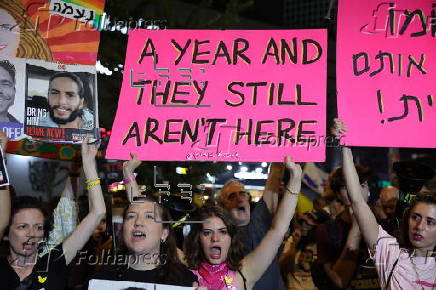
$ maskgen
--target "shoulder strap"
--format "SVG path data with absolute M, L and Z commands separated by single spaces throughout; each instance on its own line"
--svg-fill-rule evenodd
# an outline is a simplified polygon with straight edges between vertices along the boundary
M 244 286 L 244 290 L 247 290 L 246 281 L 246 279 L 242 272 L 243 271 L 238 270 L 237 271 L 241 276 L 243 280 Z
M 388 289 L 392 275 L 393 275 L 393 272 L 399 260 L 399 258 L 397 258 L 397 259 L 394 263 L 389 275 L 388 278 L 386 286 L 386 289 Z

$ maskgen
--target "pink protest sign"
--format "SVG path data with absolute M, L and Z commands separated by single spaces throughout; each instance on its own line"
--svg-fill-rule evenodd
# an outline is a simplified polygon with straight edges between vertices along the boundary
M 129 159 L 129 152 L 137 152 L 141 160 L 257 161 L 282 161 L 285 155 L 293 155 L 295 161 L 323 161 L 325 154 L 326 74 L 326 30 L 234 31 L 178 30 L 151 31 L 137 29 L 129 34 L 129 38 L 121 93 L 106 157 L 110 159 Z
M 337 33 L 337 84 L 339 117 L 344 120 L 348 128 L 348 133 L 344 140 L 347 145 L 395 147 L 436 147 L 436 138 L 433 133 L 436 128 L 436 106 L 434 98 L 436 91 L 436 25 L 434 21 L 435 9 L 430 0 L 409 0 L 375 1 L 343 0 L 339 2 Z

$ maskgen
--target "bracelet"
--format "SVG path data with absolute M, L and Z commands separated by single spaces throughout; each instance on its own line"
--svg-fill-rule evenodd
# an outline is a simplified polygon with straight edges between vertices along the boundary
M 99 178 L 94 178 L 96 179 L 86 180 L 83 182 L 87 184 L 92 183 L 96 181 L 98 181 L 101 179 Z
M 131 177 L 123 180 L 124 184 L 126 185 L 132 182 L 133 181 L 135 181 L 135 176 L 134 175 Z
M 93 182 L 88 184 L 86 188 L 88 190 L 96 185 L 99 185 L 100 184 L 100 180 L 99 179 Z
M 292 195 L 299 195 L 299 192 L 295 192 L 297 193 L 293 192 L 287 188 L 284 190 L 287 191 Z

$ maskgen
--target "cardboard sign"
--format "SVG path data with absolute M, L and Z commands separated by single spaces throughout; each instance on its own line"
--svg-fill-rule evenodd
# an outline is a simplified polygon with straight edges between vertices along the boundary
M 85 1 L 79 0 L 64 1 L 60 0 L 9 0 L 0 2 L 0 16 L 2 28 L 0 32 L 0 56 L 28 58 L 67 63 L 74 63 L 90 65 L 94 65 L 96 61 L 100 36 L 99 27 L 102 22 L 104 0 L 89 0 Z
M 122 88 L 106 158 L 111 159 L 129 159 L 129 152 L 137 152 L 141 160 L 256 161 L 282 161 L 285 155 L 292 155 L 295 161 L 324 161 L 325 152 L 326 78 L 326 30 L 235 31 L 181 30 L 147 31 L 138 30 L 130 32 Z
M 96 71 L 94 66 L 70 65 L 60 64 L 26 60 L 26 93 L 24 130 L 26 135 L 30 136 L 35 139 L 46 140 L 56 142 L 62 142 L 81 141 L 89 134 L 95 137 L 98 135 L 98 112 L 96 78 Z
M 433 1 L 423 0 L 382 1 L 378 0 L 365 1 L 351 0 L 343 0 L 339 2 L 337 33 L 337 84 L 339 117 L 344 120 L 348 130 L 345 140 L 346 145 L 396 147 L 436 147 L 436 137 L 431 133 L 436 131 L 436 48 L 436 25 L 434 21 L 435 10 Z
M 88 289 L 93 290 L 98 290 L 102 289 L 109 290 L 118 290 L 133 289 L 156 290 L 194 290 L 196 287 L 187 287 L 175 286 L 159 284 L 145 283 L 126 281 L 117 281 L 103 280 L 91 279 L 89 285 Z

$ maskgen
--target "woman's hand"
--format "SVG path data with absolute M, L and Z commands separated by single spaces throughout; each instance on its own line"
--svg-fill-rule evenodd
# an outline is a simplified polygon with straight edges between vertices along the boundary
M 89 143 L 90 139 L 87 136 L 83 141 L 81 147 L 82 161 L 84 165 L 87 164 L 93 163 L 95 162 L 95 158 L 97 154 L 100 143 L 100 142 Z
M 335 136 L 338 137 L 339 137 L 347 132 L 347 128 L 342 120 L 338 118 L 335 118 L 331 127 L 330 128 L 330 133 Z
M 287 189 L 294 193 L 300 192 L 301 188 L 301 184 L 302 170 L 300 165 L 293 162 L 291 156 L 286 156 L 285 160 L 285 164 L 286 168 L 288 168 L 290 173 L 290 177 L 289 181 L 287 185 Z
M 142 161 L 141 161 L 137 158 L 137 154 L 133 152 L 131 152 L 130 155 L 130 160 L 124 162 L 123 165 L 123 169 L 124 173 L 128 173 L 133 174 L 134 171 L 141 165 Z

